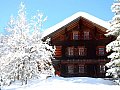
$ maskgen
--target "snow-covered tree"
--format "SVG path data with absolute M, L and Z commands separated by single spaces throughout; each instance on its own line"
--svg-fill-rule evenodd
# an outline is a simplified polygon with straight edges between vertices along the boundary
M 116 0 L 115 4 L 114 2 L 112 6 L 111 5 L 112 12 L 116 13 L 114 15 L 114 16 L 110 22 L 110 29 L 109 29 L 107 34 L 105 35 L 113 35 L 116 39 L 110 43 L 106 46 L 107 50 L 107 52 L 112 52 L 111 55 L 110 55 L 107 57 L 111 59 L 111 61 L 105 65 L 110 69 L 107 70 L 107 74 L 105 75 L 109 76 L 108 75 L 112 76 L 117 83 L 120 84 L 120 0 Z
M 42 41 L 42 33 L 40 32 L 42 25 L 42 24 L 46 19 L 46 17 L 44 18 L 42 13 L 39 12 L 39 10 L 35 16 L 34 16 L 29 20 L 27 20 L 25 9 L 25 6 L 22 2 L 20 5 L 20 8 L 18 12 L 18 16 L 16 18 L 12 17 L 11 16 L 10 21 L 7 26 L 6 29 L 9 33 L 9 35 L 4 37 L 5 41 L 4 42 L 0 42 L 0 58 L 1 74 L 2 80 L 4 83 L 5 84 L 10 84 L 10 83 L 15 81 L 16 80 L 20 80 L 24 85 L 24 83 L 27 84 L 27 80 L 33 78 L 40 77 L 41 74 L 45 74 L 49 76 L 50 75 L 54 75 L 54 67 L 53 69 L 51 58 L 52 60 L 55 49 L 51 46 L 49 45 L 49 41 L 50 39 L 45 40 L 47 41 Z

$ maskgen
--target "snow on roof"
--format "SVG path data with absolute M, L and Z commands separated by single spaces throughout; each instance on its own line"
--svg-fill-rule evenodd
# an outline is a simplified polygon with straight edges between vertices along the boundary
M 109 29 L 110 26 L 108 22 L 102 20 L 96 17 L 84 12 L 78 12 L 73 15 L 67 18 L 61 22 L 47 29 L 43 32 L 43 37 L 42 35 L 43 38 L 52 33 L 66 25 L 76 19 L 80 17 L 82 17 L 94 23 L 96 23 L 96 24 L 101 26 L 107 29 Z

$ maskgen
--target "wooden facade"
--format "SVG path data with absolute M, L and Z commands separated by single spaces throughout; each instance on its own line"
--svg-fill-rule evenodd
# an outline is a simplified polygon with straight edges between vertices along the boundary
M 56 47 L 55 54 L 55 59 L 53 59 L 53 63 L 57 74 L 64 77 L 74 76 L 78 76 L 97 77 L 105 77 L 105 73 L 106 67 L 104 66 L 108 61 L 109 63 L 109 59 L 107 59 L 108 52 L 107 54 L 106 52 L 106 46 L 112 39 L 111 37 L 107 37 L 103 34 L 105 34 L 107 29 L 106 28 L 95 23 L 85 18 L 80 16 L 80 17 L 65 25 L 57 30 L 46 36 L 51 38 L 51 45 L 55 46 Z

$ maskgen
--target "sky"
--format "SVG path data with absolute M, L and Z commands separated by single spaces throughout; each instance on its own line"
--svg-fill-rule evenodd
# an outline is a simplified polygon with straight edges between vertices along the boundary
M 17 15 L 20 3 L 23 2 L 25 4 L 26 8 L 26 10 L 28 18 L 29 20 L 29 17 L 34 15 L 37 11 L 37 10 L 41 11 L 44 15 L 48 17 L 47 21 L 45 22 L 43 28 L 46 29 L 62 21 L 68 17 L 69 17 L 74 14 L 78 12 L 86 12 L 94 16 L 103 20 L 107 21 L 111 20 L 114 14 L 114 13 L 111 12 L 111 5 L 113 4 L 114 0 L 1 0 L 0 3 L 0 33 L 6 34 L 4 33 L 6 33 L 4 29 L 7 25 L 10 19 L 10 17 L 12 14 L 15 18 Z

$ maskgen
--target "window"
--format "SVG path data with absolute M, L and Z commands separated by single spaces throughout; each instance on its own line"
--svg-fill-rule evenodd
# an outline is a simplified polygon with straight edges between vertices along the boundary
M 68 72 L 69 74 L 73 74 L 74 72 L 74 66 L 72 65 L 68 65 Z
M 104 55 L 104 48 L 99 48 L 99 55 Z
M 80 51 L 77 53 L 81 56 L 85 56 L 86 54 L 86 49 L 83 47 L 79 47 L 78 50 Z
M 68 54 L 69 56 L 73 56 L 74 54 L 74 48 L 72 47 L 68 47 Z
M 104 56 L 105 54 L 105 46 L 98 46 L 96 50 L 96 54 L 99 56 Z
M 84 31 L 84 40 L 89 40 L 89 32 L 88 31 Z
M 104 65 L 100 65 L 100 73 L 104 73 L 105 71 L 105 66 Z
M 105 55 L 105 48 L 103 47 L 98 47 L 98 55 L 102 56 Z
M 74 31 L 73 34 L 73 40 L 78 40 L 79 38 L 78 31 Z
M 79 73 L 84 73 L 84 65 L 79 65 Z
M 86 49 L 83 45 L 83 47 L 79 46 L 81 47 L 77 46 L 79 47 L 68 47 L 67 50 L 66 55 L 71 56 L 85 56 L 86 54 Z

